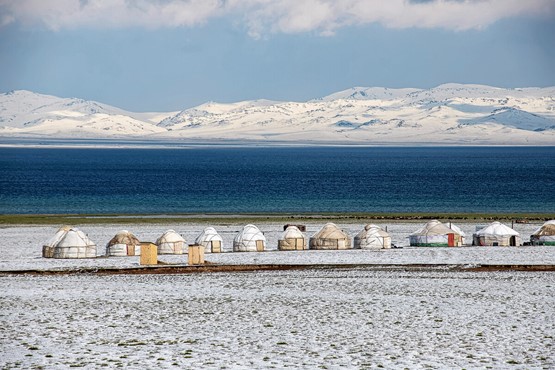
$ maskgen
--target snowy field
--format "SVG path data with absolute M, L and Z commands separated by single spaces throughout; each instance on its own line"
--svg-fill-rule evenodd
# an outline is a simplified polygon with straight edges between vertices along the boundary
M 18 368 L 66 368 L 71 367 L 102 368 L 197 368 L 234 369 L 277 368 L 334 369 L 338 368 L 539 369 L 555 369 L 555 274 L 547 272 L 471 272 L 440 270 L 422 272 L 378 271 L 367 269 L 330 270 L 319 270 L 234 273 L 213 273 L 186 275 L 136 275 L 2 276 L 0 303 L 0 367 L 5 369 Z
M 213 225 L 224 238 L 224 254 L 207 254 L 205 258 L 210 262 L 226 264 L 415 264 L 555 264 L 555 247 L 472 247 L 450 248 L 408 248 L 408 235 L 422 226 L 425 222 L 407 223 L 385 223 L 394 244 L 405 248 L 385 250 L 309 251 L 277 251 L 277 241 L 283 231 L 283 225 L 275 223 L 263 223 L 258 225 L 267 238 L 267 253 L 232 253 L 232 241 L 243 225 Z M 87 267 L 135 267 L 139 265 L 139 257 L 118 257 L 77 260 L 46 259 L 41 257 L 42 245 L 55 234 L 58 226 L 15 226 L 0 228 L 0 271 L 35 269 L 57 269 Z M 79 227 L 98 245 L 98 255 L 105 254 L 105 244 L 121 229 L 131 230 L 142 241 L 155 241 L 166 229 L 173 229 L 183 235 L 188 243 L 192 243 L 206 225 L 177 223 L 165 225 L 84 225 Z M 520 232 L 524 241 L 529 240 L 529 235 L 542 224 L 514 224 L 516 231 Z M 187 255 L 168 256 L 164 255 L 158 257 L 162 262 L 182 264 L 187 262 Z M 364 224 L 337 224 L 353 237 L 363 228 Z M 457 223 L 467 235 L 467 241 L 470 242 L 476 223 Z M 314 234 L 323 224 L 307 224 L 307 236 Z
M 251 369 L 256 368 L 384 368 L 555 369 L 555 272 L 470 272 L 436 268 L 425 271 L 375 270 L 367 268 L 230 273 L 226 272 L 177 275 L 102 275 L 83 274 L 58 276 L 0 275 L 0 369 L 84 367 L 94 369 L 103 367 Z M 384 263 L 463 264 L 555 264 L 555 247 L 515 247 L 407 248 L 376 251 L 309 251 L 279 252 L 275 251 L 282 224 L 263 223 L 259 225 L 268 239 L 268 253 L 231 253 L 231 242 L 241 225 L 214 225 L 224 238 L 225 253 L 206 255 L 208 261 L 225 264 L 275 263 L 286 264 Z M 82 260 L 57 260 L 41 258 L 41 247 L 57 230 L 52 226 L 16 226 L 0 228 L 0 271 L 20 269 L 53 269 L 87 267 L 138 267 L 138 257 L 102 258 Z M 153 241 L 168 228 L 176 229 L 191 243 L 205 225 L 85 225 L 81 227 L 99 246 L 99 254 L 103 253 L 105 244 L 119 229 L 128 229 L 146 241 Z M 423 223 L 392 223 L 387 225 L 396 246 L 407 246 L 409 235 Z M 525 241 L 538 225 L 520 225 L 514 225 Z M 161 261 L 184 264 L 187 255 L 159 257 Z M 353 236 L 362 228 L 363 224 L 340 224 Z M 313 235 L 323 224 L 307 224 L 307 235 Z M 459 224 L 470 235 L 475 224 Z

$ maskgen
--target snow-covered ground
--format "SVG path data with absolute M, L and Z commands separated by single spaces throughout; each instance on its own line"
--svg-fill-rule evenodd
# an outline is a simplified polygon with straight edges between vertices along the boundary
M 131 231 L 142 241 L 154 241 L 166 230 L 173 229 L 184 236 L 187 242 L 192 244 L 199 233 L 207 226 L 214 226 L 223 238 L 224 253 L 207 255 L 205 259 L 213 263 L 228 264 L 416 264 L 555 264 L 555 247 L 472 247 L 450 248 L 424 248 L 408 247 L 408 235 L 423 226 L 424 222 L 401 222 L 381 224 L 391 234 L 393 244 L 405 247 L 401 249 L 379 250 L 312 251 L 277 251 L 277 242 L 283 230 L 283 224 L 265 222 L 257 226 L 264 232 L 267 242 L 266 253 L 232 253 L 233 238 L 241 229 L 241 224 L 208 225 L 179 223 L 164 225 L 84 225 L 79 227 L 98 245 L 97 255 L 105 255 L 105 244 L 120 230 L 125 229 Z M 139 257 L 118 257 L 77 260 L 46 259 L 41 257 L 42 245 L 55 234 L 58 226 L 15 226 L 0 228 L 0 271 L 36 269 L 56 269 L 86 267 L 133 267 L 139 265 Z M 515 224 L 513 228 L 521 234 L 523 240 L 528 241 L 529 237 L 542 223 L 535 224 Z M 186 263 L 187 255 L 160 255 L 159 260 L 169 263 Z M 467 235 L 467 243 L 471 243 L 471 236 L 476 228 L 477 223 L 456 223 Z M 353 237 L 363 228 L 364 224 L 337 224 Z M 323 227 L 323 223 L 307 223 L 307 238 Z
M 195 368 L 236 369 L 275 368 L 334 369 L 339 368 L 536 369 L 555 368 L 554 346 L 555 328 L 555 274 L 548 272 L 469 272 L 441 270 L 421 272 L 377 271 L 366 269 L 334 270 L 322 270 L 195 274 L 191 275 L 130 275 L 8 276 L 1 276 L 0 314 L 2 329 L 0 333 L 0 368 L 66 368 L 71 367 L 102 368 Z
M 0 368 L 63 368 L 72 367 L 101 368 L 265 368 L 453 368 L 484 369 L 489 368 L 546 369 L 555 367 L 555 274 L 551 272 L 473 272 L 436 268 L 424 271 L 382 270 L 360 268 L 230 273 L 226 272 L 177 275 L 100 275 L 86 274 L 50 276 L 0 275 Z M 270 251 L 262 253 L 230 253 L 231 241 L 241 225 L 213 225 L 223 236 L 226 253 L 206 255 L 208 261 L 227 264 L 250 263 L 356 263 L 555 264 L 555 247 L 513 247 L 409 248 L 375 251 L 313 251 L 281 252 L 275 251 L 282 224 L 262 223 Z M 12 226 L 0 228 L 0 270 L 70 268 L 89 266 L 138 266 L 138 257 L 102 258 L 82 260 L 57 260 L 40 258 L 41 245 L 56 232 L 55 226 Z M 176 223 L 165 225 L 86 225 L 80 226 L 101 248 L 120 229 L 130 229 L 143 240 L 154 240 L 166 229 L 173 228 L 192 241 L 205 225 Z M 387 223 L 395 245 L 407 245 L 406 237 L 424 223 Z M 526 239 L 538 225 L 518 224 L 514 227 Z M 363 224 L 338 224 L 352 235 L 362 229 Z M 165 262 L 185 263 L 186 256 L 159 256 Z M 307 224 L 307 234 L 312 235 L 322 224 Z M 476 224 L 457 223 L 470 235 Z

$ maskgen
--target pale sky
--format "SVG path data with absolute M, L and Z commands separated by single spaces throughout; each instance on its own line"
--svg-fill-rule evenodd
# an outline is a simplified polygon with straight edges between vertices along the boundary
M 355 86 L 410 87 L 427 88 L 450 82 L 484 84 L 502 87 L 555 86 L 555 0 L 272 0 L 0 0 L 0 92 L 22 89 L 64 97 L 75 97 L 99 101 L 133 111 L 160 111 L 181 110 L 209 101 L 228 102 L 262 98 L 266 99 L 303 101 Z

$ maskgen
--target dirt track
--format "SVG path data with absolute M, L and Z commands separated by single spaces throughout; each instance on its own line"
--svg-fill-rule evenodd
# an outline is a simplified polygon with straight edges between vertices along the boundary
M 179 265 L 162 265 L 125 268 L 89 268 L 44 270 L 25 270 L 1 271 L 0 276 L 13 275 L 66 275 L 85 274 L 108 275 L 136 275 L 159 274 L 186 274 L 201 273 L 234 272 L 271 271 L 325 269 L 360 269 L 383 270 L 417 270 L 421 271 L 443 269 L 454 271 L 482 272 L 491 271 L 555 271 L 555 265 L 466 265 L 444 264 L 346 264 L 324 265 L 320 264 L 290 265 L 273 264 L 267 265 L 226 265 L 206 264 L 197 266 Z

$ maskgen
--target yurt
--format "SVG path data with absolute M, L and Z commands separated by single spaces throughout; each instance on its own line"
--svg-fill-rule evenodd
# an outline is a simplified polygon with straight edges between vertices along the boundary
M 289 225 L 283 233 L 278 241 L 278 250 L 286 251 L 291 250 L 303 250 L 307 249 L 306 237 L 300 230 L 297 226 Z
M 387 249 L 391 248 L 391 238 L 389 234 L 384 230 L 380 226 L 372 224 L 367 224 L 354 238 L 354 249 Z
M 62 227 L 50 241 L 43 246 L 43 257 L 52 258 L 92 258 L 96 257 L 97 247 L 88 237 L 88 236 L 77 228 Z
M 71 228 L 71 226 L 62 226 L 55 234 L 54 236 L 43 245 L 42 252 L 42 256 L 46 258 L 53 258 L 54 251 L 54 247 L 65 235 Z
M 140 255 L 140 241 L 135 235 L 130 232 L 126 230 L 121 230 L 107 243 L 106 248 L 106 256 L 131 256 Z
M 456 245 L 458 246 L 462 246 L 465 245 L 466 241 L 466 233 L 465 233 L 456 225 L 450 222 L 446 222 L 448 223 L 444 223 L 445 225 L 455 232 L 455 233 L 460 235 L 460 245 Z
M 431 220 L 425 224 L 422 228 L 418 230 L 409 236 L 410 246 L 429 247 L 453 247 L 462 245 L 462 236 L 452 229 L 437 220 Z
M 264 251 L 266 243 L 266 239 L 262 232 L 254 225 L 249 224 L 249 225 L 244 226 L 242 230 L 235 236 L 233 243 L 233 252 L 251 252 Z
M 480 230 L 473 235 L 473 245 L 482 246 L 518 246 L 522 245 L 519 233 L 507 226 L 497 221 Z
M 328 223 L 310 238 L 309 245 L 310 249 L 328 250 L 341 249 L 351 249 L 351 239 L 349 235 L 340 229 L 333 223 Z
M 173 230 L 168 230 L 157 239 L 156 244 L 158 248 L 158 254 L 182 254 L 185 246 L 185 239 L 179 234 Z
M 218 253 L 222 252 L 223 246 L 223 239 L 213 227 L 207 227 L 199 234 L 195 240 L 195 244 L 204 246 L 205 252 L 210 253 Z
M 546 222 L 538 229 L 531 235 L 530 240 L 533 245 L 540 245 L 555 246 L 555 220 L 551 220 Z

